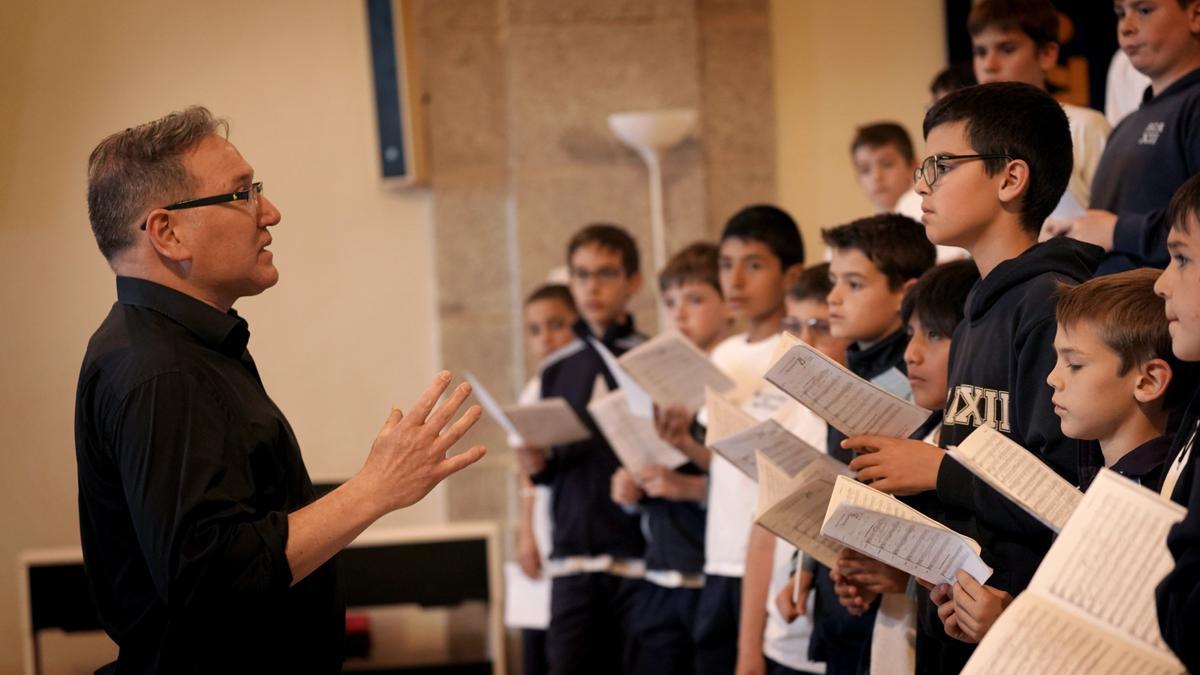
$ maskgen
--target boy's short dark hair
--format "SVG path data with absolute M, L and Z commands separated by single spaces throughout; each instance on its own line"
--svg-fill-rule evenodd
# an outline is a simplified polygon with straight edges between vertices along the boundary
M 906 216 L 893 213 L 883 213 L 860 219 L 832 228 L 822 230 L 822 240 L 833 249 L 856 249 L 863 253 L 887 278 L 889 286 L 894 291 L 907 281 L 918 278 L 936 262 L 936 249 L 926 236 L 922 225 Z
M 623 267 L 627 275 L 631 276 L 639 272 L 639 254 L 636 242 L 630 234 L 623 228 L 614 224 L 602 223 L 594 223 L 584 227 L 575 234 L 568 243 L 567 252 L 567 260 L 568 266 L 575 251 L 580 248 L 587 245 L 595 245 L 618 253 L 621 257 Z
M 878 148 L 889 145 L 894 146 L 907 161 L 913 162 L 915 155 L 911 138 L 903 126 L 895 122 L 885 121 L 862 126 L 857 129 L 851 144 L 850 151 L 852 155 L 861 147 Z
M 660 290 L 664 292 L 673 286 L 696 282 L 710 285 L 721 295 L 718 271 L 718 246 L 710 242 L 698 241 L 687 246 L 673 255 L 661 272 L 658 279 Z
M 827 303 L 827 297 L 832 290 L 832 285 L 829 275 L 829 263 L 823 262 L 819 264 L 805 268 L 796 281 L 788 290 L 788 297 L 794 301 L 801 302 L 808 300 L 816 300 L 822 303 Z
M 994 28 L 1003 31 L 1018 30 L 1028 35 L 1038 48 L 1050 43 L 1059 43 L 1059 14 L 1049 0 L 981 0 L 972 7 L 968 17 L 967 26 L 968 33 L 973 37 L 990 28 Z
M 1183 183 L 1173 196 L 1168 207 L 1168 222 L 1171 228 L 1183 232 L 1188 232 L 1190 218 L 1200 222 L 1200 174 L 1196 174 Z
M 946 68 L 935 75 L 929 86 L 930 94 L 936 97 L 940 92 L 947 93 L 970 86 L 976 85 L 977 83 L 971 63 L 957 63 Z
M 951 337 L 964 316 L 966 300 L 973 286 L 981 278 L 974 260 L 957 260 L 935 266 L 922 275 L 916 284 L 906 294 L 901 305 L 901 319 L 906 326 L 915 315 L 923 328 L 946 338 Z
M 1067 117 L 1060 104 L 1044 91 L 1028 84 L 1013 82 L 1000 82 L 973 86 L 952 92 L 934 104 L 925 115 L 923 130 L 926 139 L 934 128 L 946 124 L 965 121 L 966 140 L 976 153 L 1001 155 L 1025 161 L 1029 167 L 1029 179 L 1020 210 L 1021 225 L 1027 232 L 1036 234 L 1058 203 L 1068 184 L 1073 164 L 1073 148 Z M 994 176 L 1007 164 L 1005 159 L 982 160 L 989 176 Z
M 780 261 L 783 272 L 795 264 L 803 264 L 805 256 L 804 245 L 797 225 L 790 215 L 778 207 L 767 205 L 753 205 L 743 209 L 730 218 L 723 231 L 720 239 L 722 243 L 729 239 L 735 239 L 760 242 L 767 246 Z
M 1161 273 L 1159 269 L 1141 268 L 1095 278 L 1076 285 L 1059 284 L 1057 292 L 1056 320 L 1060 326 L 1070 329 L 1085 322 L 1093 328 L 1104 343 L 1120 357 L 1121 363 L 1117 375 L 1125 375 L 1132 368 L 1155 358 L 1165 360 L 1172 370 L 1173 378 L 1163 399 L 1165 409 L 1173 409 L 1185 403 L 1192 391 L 1185 383 L 1194 381 L 1195 364 L 1185 364 L 1174 356 L 1164 305 L 1165 301 L 1154 292 L 1154 285 Z
M 1164 300 L 1155 293 L 1154 284 L 1161 273 L 1159 269 L 1141 268 L 1120 273 L 1098 277 L 1076 285 L 1059 284 L 1057 294 L 1056 321 L 1067 330 L 1082 323 L 1091 325 L 1107 346 L 1122 358 L 1118 375 L 1124 375 L 1135 366 L 1155 358 L 1167 359 L 1172 353 L 1172 342 L 1165 313 Z
M 548 283 L 534 289 L 525 299 L 524 305 L 527 306 L 535 302 L 548 300 L 560 302 L 573 313 L 578 314 L 577 308 L 574 299 L 569 290 L 568 286 L 556 283 Z

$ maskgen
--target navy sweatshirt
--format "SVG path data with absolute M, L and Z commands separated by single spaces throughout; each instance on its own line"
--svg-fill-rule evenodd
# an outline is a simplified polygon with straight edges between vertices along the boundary
M 587 323 L 581 319 L 575 325 L 576 341 L 556 353 L 544 367 L 541 376 L 541 398 L 563 397 L 594 435 L 588 440 L 551 448 L 545 469 L 531 477 L 534 483 L 550 485 L 553 491 L 552 512 L 554 528 L 551 558 L 610 555 L 616 558 L 640 559 L 645 551 L 638 516 L 627 513 L 611 499 L 611 476 L 620 465 L 610 446 L 587 411 L 597 377 L 602 376 L 610 390 L 618 387 L 615 379 L 605 366 L 601 357 L 587 339 L 591 334 Z M 600 340 L 614 355 L 619 356 L 643 341 L 644 337 L 635 332 L 632 317 L 625 324 L 610 326 Z
M 1164 639 L 1190 672 L 1200 672 L 1200 642 L 1195 637 L 1200 634 L 1200 472 L 1196 467 L 1197 450 L 1193 448 L 1191 458 L 1180 475 L 1171 499 L 1188 508 L 1187 516 L 1170 530 L 1167 542 L 1175 561 L 1175 567 L 1158 586 L 1156 596 L 1160 631 Z M 1194 442 L 1200 417 L 1200 392 L 1198 392 L 1189 407 L 1170 451 L 1168 466 L 1175 461 L 1184 446 Z
M 1151 99 L 1149 87 L 1142 106 L 1122 120 L 1110 135 L 1092 182 L 1091 207 L 1117 213 L 1118 219 L 1114 235 L 1114 247 L 1097 268 L 1097 274 L 1107 274 L 1145 266 L 1164 268 L 1168 262 L 1166 239 L 1169 228 L 1165 212 L 1173 194 L 1188 178 L 1200 172 L 1200 68 L 1185 76 Z
M 992 426 L 1039 458 L 1073 485 L 1078 485 L 1080 456 L 1096 452 L 1096 442 L 1071 440 L 1063 436 L 1051 402 L 1053 391 L 1045 380 L 1057 361 L 1052 342 L 1056 331 L 1054 295 L 1058 281 L 1077 282 L 1089 279 L 1102 254 L 1101 248 L 1063 237 L 1033 246 L 1019 256 L 1001 263 L 972 289 L 968 297 L 965 315 L 953 337 L 949 358 L 948 395 L 940 441 L 942 448 L 957 446 L 981 424 Z M 967 534 L 976 538 L 982 546 L 984 560 L 996 570 L 988 584 L 1016 595 L 1024 589 L 1051 543 L 1052 532 L 948 456 L 942 461 L 937 480 L 937 495 L 948 517 L 961 510 L 971 514 Z M 950 527 L 964 527 L 957 517 L 942 520 Z
M 647 497 L 640 502 L 644 515 L 644 530 L 647 539 L 645 555 L 646 570 L 676 571 L 687 574 L 699 574 L 703 572 L 706 513 L 704 504 L 693 501 L 678 501 Z M 703 470 L 690 462 L 676 470 L 687 475 L 704 475 Z

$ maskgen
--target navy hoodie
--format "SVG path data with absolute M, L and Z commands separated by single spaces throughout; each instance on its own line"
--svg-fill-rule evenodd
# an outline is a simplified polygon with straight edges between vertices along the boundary
M 1166 239 L 1169 228 L 1165 212 L 1174 193 L 1188 178 L 1200 172 L 1200 69 L 1196 69 L 1152 98 L 1148 87 L 1142 106 L 1122 120 L 1109 136 L 1093 180 L 1091 207 L 1116 213 L 1118 217 L 1114 233 L 1114 247 L 1097 268 L 1097 274 L 1107 274 L 1145 266 L 1164 268 L 1168 261 Z
M 554 528 L 551 558 L 610 555 L 616 558 L 639 559 L 645 551 L 638 516 L 627 513 L 611 499 L 611 477 L 620 464 L 608 443 L 587 411 L 597 377 L 602 376 L 610 390 L 618 387 L 615 379 L 605 366 L 600 355 L 586 338 L 593 336 L 586 322 L 580 318 L 573 327 L 578 339 L 555 354 L 543 368 L 541 376 L 541 398 L 563 397 L 594 435 L 588 440 L 551 448 L 546 467 L 532 477 L 533 483 L 550 485 L 553 491 L 552 512 Z M 610 326 L 599 340 L 617 357 L 644 341 L 645 337 L 635 332 L 631 315 L 625 324 Z
M 1103 253 L 1100 248 L 1064 237 L 1035 245 L 1017 257 L 1001 263 L 972 289 L 967 301 L 965 314 L 953 337 L 949 358 L 948 395 L 940 441 L 942 448 L 957 446 L 982 423 L 995 428 L 1043 461 L 1073 485 L 1079 485 L 1080 454 L 1097 452 L 1095 441 L 1078 441 L 1064 437 L 1051 401 L 1053 391 L 1045 380 L 1057 361 L 1052 342 L 1057 328 L 1054 296 L 1058 282 L 1080 282 L 1090 278 Z M 948 456 L 941 464 L 937 481 L 937 496 L 944 506 L 969 510 L 985 561 L 997 571 L 988 584 L 1015 594 L 1024 589 L 1051 542 L 1051 531 Z

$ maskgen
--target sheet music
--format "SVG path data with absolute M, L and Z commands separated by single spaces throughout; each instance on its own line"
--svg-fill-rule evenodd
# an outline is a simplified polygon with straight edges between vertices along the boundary
M 859 377 L 807 344 L 801 342 L 790 349 L 766 373 L 765 378 L 827 421 L 832 426 L 848 436 L 863 434 L 876 434 L 896 438 L 907 438 L 929 418 L 930 412 L 885 390 Z
M 798 473 L 790 477 L 761 452 L 756 463 L 758 470 L 759 499 L 755 522 L 829 567 L 835 567 L 837 557 L 842 545 L 819 534 L 824 514 L 838 471 L 825 462 L 812 462 Z
M 505 593 L 504 622 L 507 627 L 517 628 L 546 629 L 549 623 L 550 607 L 550 576 L 543 570 L 542 578 L 534 579 L 527 577 L 516 562 L 506 562 L 504 566 L 505 580 Z
M 616 381 L 619 389 L 625 390 L 627 402 L 632 413 L 639 417 L 653 419 L 653 399 L 650 395 L 620 364 L 617 358 L 598 340 L 593 337 L 588 337 L 589 342 L 600 355 L 605 365 Z
M 705 444 L 710 447 L 719 440 L 754 426 L 757 422 L 754 418 L 724 396 L 711 389 L 706 387 L 705 392 L 706 400 L 705 409 L 707 416 L 707 423 Z
M 1168 650 L 1160 635 L 1155 602 L 1155 588 L 1174 566 L 1174 560 L 1166 544 L 1168 530 L 1186 516 L 1186 509 L 1105 468 L 1098 476 L 1035 574 L 1029 588 L 1067 603 L 1126 634 L 1160 650 Z
M 1185 671 L 1182 665 L 1170 652 L 1158 651 L 1131 639 L 1121 632 L 1091 621 L 1043 596 L 1027 591 L 1016 598 L 991 628 L 962 671 L 962 675 L 1176 675 Z
M 859 552 L 927 581 L 935 583 L 956 583 L 956 571 L 963 570 L 982 583 L 991 576 L 992 570 L 979 558 L 979 544 L 944 527 L 891 496 L 879 492 L 848 477 L 838 476 L 821 530 L 821 534 Z
M 482 408 L 504 429 L 507 436 L 522 436 L 505 413 L 502 407 L 485 387 L 469 372 L 465 372 L 465 377 L 472 387 L 472 392 L 479 401 Z
M 812 461 L 836 461 L 794 435 L 774 419 L 767 419 L 749 428 L 725 437 L 713 443 L 709 447 L 731 463 L 753 480 L 757 480 L 756 453 L 760 451 L 770 459 L 789 476 L 793 476 Z
M 566 400 L 560 397 L 556 397 L 521 406 L 511 406 L 503 409 L 504 414 L 510 419 L 518 434 L 529 444 L 543 448 L 585 440 L 593 436 Z
M 680 404 L 693 413 L 705 404 L 704 389 L 708 386 L 723 394 L 734 388 L 735 382 L 713 364 L 710 359 L 689 340 L 676 331 L 667 331 L 622 355 L 618 360 L 619 364 L 639 383 L 655 402 L 662 404 Z
M 661 439 L 657 433 L 653 421 L 634 415 L 627 404 L 627 392 L 621 388 L 611 392 L 589 404 L 588 410 L 622 464 L 636 474 L 646 465 L 662 465 L 673 469 L 689 462 L 687 456 Z
M 1061 477 L 1033 454 L 1001 433 L 987 426 L 979 426 L 960 445 L 949 451 L 950 455 L 992 487 L 1056 532 L 1060 532 L 1083 498 L 1083 493 Z

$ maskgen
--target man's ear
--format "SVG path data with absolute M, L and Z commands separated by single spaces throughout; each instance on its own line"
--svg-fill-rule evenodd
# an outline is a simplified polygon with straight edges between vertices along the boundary
M 1029 190 L 1030 169 L 1028 163 L 1020 158 L 1008 162 L 999 175 L 1001 179 L 998 196 L 1001 202 L 1014 209 L 1019 208 L 1019 202 Z
M 192 254 L 183 241 L 176 230 L 177 219 L 173 219 L 171 212 L 164 209 L 154 209 L 147 218 L 146 225 L 146 231 L 151 244 L 157 253 L 168 260 L 175 262 L 182 262 L 192 259 Z
M 1137 401 L 1144 404 L 1151 403 L 1164 397 L 1173 377 L 1173 373 L 1170 366 L 1165 360 L 1156 358 L 1145 362 L 1137 367 L 1138 374 L 1134 384 L 1134 396 Z

